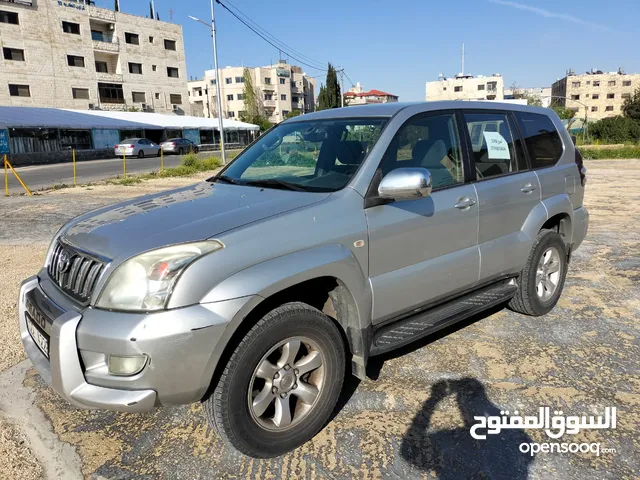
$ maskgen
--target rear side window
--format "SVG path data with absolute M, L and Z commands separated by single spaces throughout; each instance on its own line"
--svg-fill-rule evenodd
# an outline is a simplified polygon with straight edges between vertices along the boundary
M 530 158 L 533 169 L 553 166 L 559 161 L 563 151 L 563 146 L 562 141 L 551 119 L 545 115 L 521 112 L 515 112 Z

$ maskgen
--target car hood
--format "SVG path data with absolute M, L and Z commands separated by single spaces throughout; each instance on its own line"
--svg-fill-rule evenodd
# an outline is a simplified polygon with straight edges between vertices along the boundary
M 61 234 L 65 241 L 81 249 L 112 260 L 128 258 L 138 253 L 168 245 L 212 238 L 226 231 L 279 214 L 321 201 L 328 197 L 330 193 L 301 192 L 204 182 L 187 187 L 141 197 L 99 209 L 77 217 L 64 227 Z

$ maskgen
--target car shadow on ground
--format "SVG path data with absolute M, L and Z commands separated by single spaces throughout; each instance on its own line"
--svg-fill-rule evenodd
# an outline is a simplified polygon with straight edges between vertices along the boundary
M 501 409 L 488 398 L 484 385 L 476 378 L 468 378 L 439 380 L 432 386 L 430 394 L 415 417 L 400 443 L 400 454 L 407 463 L 426 473 L 435 473 L 439 480 L 470 478 L 503 478 L 513 480 L 522 480 L 528 478 L 528 471 L 533 458 L 519 450 L 521 443 L 531 443 L 533 439 L 522 430 L 505 430 L 478 440 L 471 437 L 470 428 L 476 423 L 475 416 L 500 416 Z M 370 359 L 367 366 L 367 376 L 373 380 L 378 379 L 385 361 L 408 354 L 450 334 L 500 311 L 506 306 L 499 305 L 400 349 Z M 433 418 L 439 404 L 451 397 L 455 400 L 464 426 L 440 429 L 434 426 Z M 485 434 L 486 430 L 478 429 L 478 433 Z

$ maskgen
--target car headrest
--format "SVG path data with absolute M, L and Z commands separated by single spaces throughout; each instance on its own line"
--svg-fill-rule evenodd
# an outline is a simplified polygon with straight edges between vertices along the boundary
M 418 140 L 415 144 L 412 150 L 412 159 L 414 164 L 420 165 L 433 143 L 431 140 Z
M 337 158 L 342 164 L 351 165 L 359 165 L 363 161 L 365 154 L 365 146 L 362 142 L 355 140 L 343 140 L 338 145 Z

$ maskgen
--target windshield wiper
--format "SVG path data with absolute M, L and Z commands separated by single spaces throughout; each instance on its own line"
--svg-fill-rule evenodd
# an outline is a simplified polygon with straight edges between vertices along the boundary
M 221 181 L 225 183 L 240 185 L 244 184 L 244 182 L 240 182 L 228 176 L 224 175 L 219 175 L 210 178 L 210 179 L 206 180 L 211 182 L 216 181 Z
M 244 185 L 260 187 L 275 188 L 280 188 L 295 191 L 307 191 L 303 186 L 276 179 L 265 179 L 263 180 L 250 180 L 243 183 Z

